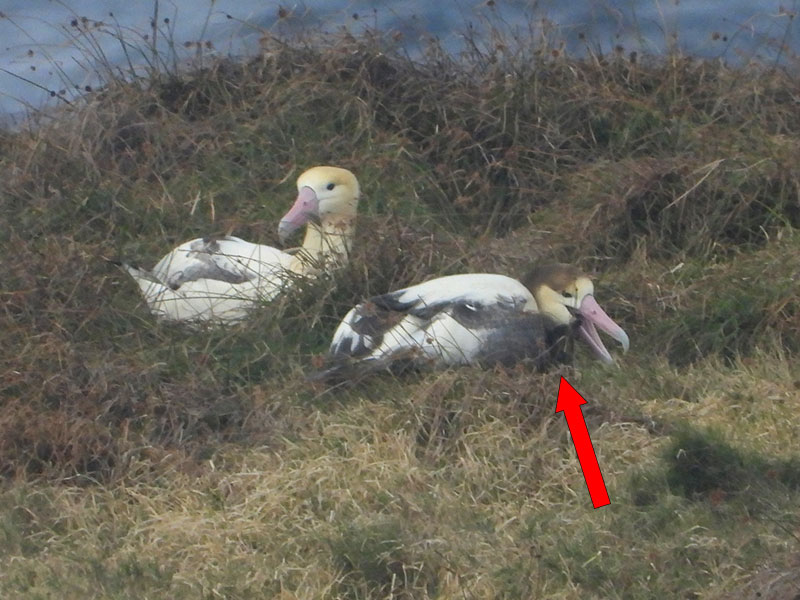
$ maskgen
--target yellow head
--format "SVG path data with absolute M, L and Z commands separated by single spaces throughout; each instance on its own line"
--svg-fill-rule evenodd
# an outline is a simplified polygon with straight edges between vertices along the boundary
M 567 325 L 577 322 L 581 335 L 602 361 L 613 362 L 612 357 L 600 339 L 596 328 L 603 330 L 620 343 L 626 352 L 629 347 L 629 339 L 626 333 L 607 315 L 594 298 L 594 286 L 589 278 L 574 266 L 561 263 L 538 266 L 531 271 L 521 281 L 530 290 L 537 303 L 539 312 L 547 314 L 558 324 Z
M 279 233 L 282 240 L 303 225 L 310 221 L 324 224 L 329 221 L 351 222 L 355 217 L 360 193 L 359 183 L 353 173 L 346 169 L 328 166 L 318 166 L 305 171 L 297 180 L 298 195 L 293 205 L 279 223 Z

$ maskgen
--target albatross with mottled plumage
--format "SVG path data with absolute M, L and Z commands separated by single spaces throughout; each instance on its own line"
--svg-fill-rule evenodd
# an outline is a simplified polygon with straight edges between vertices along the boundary
M 445 366 L 474 363 L 511 365 L 523 359 L 532 359 L 538 368 L 563 359 L 563 340 L 570 337 L 576 329 L 600 360 L 609 363 L 614 360 L 599 337 L 598 328 L 619 342 L 626 352 L 629 346 L 628 336 L 603 310 L 595 300 L 593 282 L 575 267 L 564 264 L 551 264 L 533 268 L 521 281 L 499 274 L 465 274 L 440 277 L 403 289 L 371 298 L 350 310 L 334 333 L 328 356 L 329 368 L 320 374 L 336 376 L 361 370 L 365 372 L 391 367 L 394 362 Z

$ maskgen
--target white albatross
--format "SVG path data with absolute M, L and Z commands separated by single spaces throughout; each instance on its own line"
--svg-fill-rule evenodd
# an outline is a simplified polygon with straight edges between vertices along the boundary
M 256 244 L 231 236 L 200 238 L 183 243 L 165 256 L 149 271 L 122 264 L 137 283 L 150 310 L 159 318 L 170 321 L 227 323 L 243 319 L 256 303 L 271 301 L 299 277 L 314 276 L 325 270 L 344 264 L 348 259 L 353 234 L 360 191 L 356 177 L 346 169 L 328 166 L 318 166 L 305 171 L 297 180 L 298 195 L 293 205 L 279 223 L 281 241 L 305 223 L 306 231 L 302 248 L 289 252 L 265 245 Z

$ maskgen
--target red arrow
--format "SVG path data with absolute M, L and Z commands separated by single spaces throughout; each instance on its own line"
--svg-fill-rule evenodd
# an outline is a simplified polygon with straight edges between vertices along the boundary
M 586 404 L 585 400 L 562 375 L 560 381 L 556 408 L 555 413 L 564 412 L 566 420 L 586 482 L 593 505 L 595 509 L 611 504 L 582 412 L 581 405 Z

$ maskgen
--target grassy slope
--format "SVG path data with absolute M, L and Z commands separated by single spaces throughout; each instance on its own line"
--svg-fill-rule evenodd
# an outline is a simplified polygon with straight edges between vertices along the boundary
M 0 455 L 0 591 L 4 597 L 214 598 L 514 598 L 793 597 L 799 584 L 789 569 L 797 562 L 800 492 L 798 401 L 800 192 L 796 160 L 800 127 L 795 79 L 754 69 L 735 71 L 678 57 L 645 65 L 624 59 L 577 61 L 548 54 L 507 57 L 502 46 L 457 64 L 434 52 L 423 65 L 413 65 L 373 40 L 338 40 L 324 53 L 302 46 L 266 45 L 264 55 L 247 65 L 220 64 L 203 71 L 134 86 L 112 85 L 82 108 L 33 133 L 1 134 L 0 147 L 4 260 L 2 264 Z M 559 373 L 456 371 L 369 380 L 358 388 L 328 391 L 307 386 L 302 377 L 348 307 L 362 297 L 434 275 L 472 269 L 516 273 L 536 258 L 568 259 L 598 274 L 600 301 L 630 332 L 634 348 L 617 369 L 602 368 L 585 354 L 563 372 L 591 401 L 585 411 L 613 505 L 593 511 L 562 417 L 552 415 Z M 293 198 L 293 179 L 306 167 L 324 162 L 354 169 L 365 191 L 358 245 L 350 268 L 256 313 L 250 323 L 224 331 L 190 331 L 154 322 L 140 304 L 133 284 L 103 257 L 132 257 L 149 266 L 178 241 L 218 231 L 276 244 L 275 223 Z

